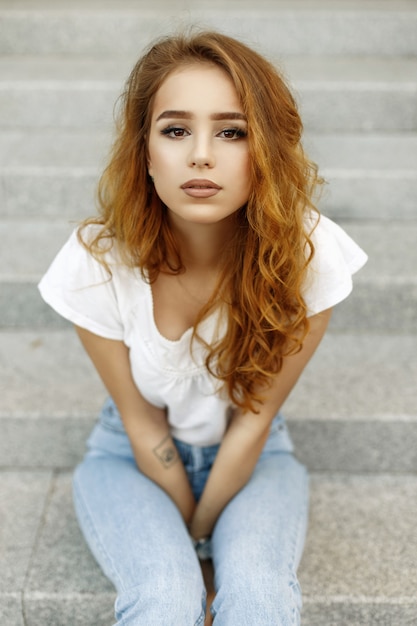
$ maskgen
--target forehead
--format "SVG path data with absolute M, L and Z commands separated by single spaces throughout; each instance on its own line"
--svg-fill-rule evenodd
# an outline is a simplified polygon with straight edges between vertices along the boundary
M 205 63 L 197 63 L 179 68 L 170 73 L 160 87 L 155 96 L 153 107 L 153 118 L 157 118 L 164 110 L 177 110 L 211 114 L 222 111 L 228 111 L 243 112 L 239 96 L 231 79 L 223 69 L 213 64 Z

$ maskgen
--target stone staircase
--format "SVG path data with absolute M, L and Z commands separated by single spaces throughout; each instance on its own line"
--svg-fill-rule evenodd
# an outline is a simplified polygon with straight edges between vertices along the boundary
M 417 624 L 417 28 L 417 0 L 394 0 L 192 1 L 99 0 L 0 0 L 0 446 L 0 624 L 6 626 L 111 626 L 114 591 L 97 568 L 77 528 L 71 504 L 71 470 L 83 454 L 84 444 L 105 393 L 71 328 L 41 303 L 35 284 L 78 220 L 94 212 L 93 191 L 111 135 L 113 105 L 133 62 L 145 44 L 156 36 L 191 22 L 217 28 L 243 39 L 283 65 L 299 98 L 306 126 L 306 144 L 330 183 L 320 208 L 339 223 L 369 252 L 369 264 L 356 276 L 354 295 L 337 309 L 328 334 L 285 407 L 298 454 L 312 472 L 311 523 L 300 575 L 304 595 L 303 626 L 401 626 Z

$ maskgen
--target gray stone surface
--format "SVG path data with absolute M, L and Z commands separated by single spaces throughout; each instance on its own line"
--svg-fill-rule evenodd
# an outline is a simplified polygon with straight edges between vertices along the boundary
M 312 60 L 307 57 L 290 71 L 290 80 L 299 99 L 305 127 L 310 130 L 331 132 L 340 131 L 392 131 L 417 130 L 417 113 L 415 105 L 417 93 L 417 60 L 409 59 L 402 64 L 365 58 L 356 63 L 344 61 L 344 66 L 331 59 Z M 42 59 L 37 61 L 19 58 L 5 63 L 5 76 L 0 82 L 0 106 L 2 113 L 0 124 L 5 128 L 16 126 L 35 128 L 47 127 L 103 129 L 109 130 L 112 126 L 113 108 L 131 66 L 125 61 L 121 70 L 116 77 L 101 78 L 108 64 L 95 60 L 84 60 L 80 76 L 77 70 L 79 62 L 73 68 L 68 61 L 63 65 L 60 59 L 46 63 Z M 344 76 L 343 67 L 349 67 L 349 74 Z M 111 64 L 111 74 L 115 73 L 115 64 Z
M 9 593 L 0 591 L 0 617 L 1 623 L 10 626 L 26 626 L 23 621 L 22 600 L 22 592 Z
M 344 131 L 361 132 L 377 132 L 417 131 L 417 114 L 415 105 L 417 96 L 417 88 L 416 84 L 404 87 L 400 84 L 375 86 L 370 82 L 359 89 L 355 83 L 349 84 L 340 83 L 333 86 L 321 82 L 296 85 L 299 94 L 300 109 L 306 129 L 318 132 L 340 132 Z
M 416 622 L 417 606 L 412 602 L 389 602 L 358 600 L 350 597 L 330 601 L 312 602 L 306 601 L 304 605 L 302 626 L 414 626 Z
M 412 281 L 416 282 L 417 254 L 417 212 L 415 219 L 404 223 L 393 221 L 387 222 L 375 220 L 366 222 L 357 220 L 339 221 L 346 231 L 368 253 L 369 259 L 367 263 L 359 273 L 354 276 L 354 284 L 366 283 L 383 284 L 392 281 L 400 286 L 402 282 Z
M 112 107 L 121 89 L 105 83 L 94 86 L 88 82 L 76 84 L 29 84 L 11 85 L 7 83 L 0 84 L 0 107 L 3 113 L 2 118 L 2 126 L 39 127 L 46 127 L 103 128 L 109 128 L 112 121 Z
M 364 335 L 329 333 L 324 338 L 318 350 L 310 362 L 285 405 L 287 415 L 293 418 L 338 420 L 344 418 L 354 421 L 361 421 L 368 418 L 389 420 L 394 419 L 415 420 L 417 416 L 417 360 L 415 335 L 364 334 Z
M 356 329 L 359 333 L 369 332 L 406 333 L 415 333 L 417 329 L 416 309 L 417 305 L 417 286 L 414 281 L 407 282 L 407 280 L 401 281 L 401 275 L 398 285 L 389 280 L 382 280 L 378 283 L 372 282 L 358 282 L 352 295 L 336 309 L 332 320 L 331 327 L 340 331 L 352 331 Z
M 104 168 L 106 155 L 110 147 L 111 136 L 101 131 L 95 134 L 92 130 L 79 132 L 73 129 L 70 133 L 60 129 L 24 130 L 14 128 L 1 132 L 0 143 L 0 213 L 2 217 L 24 218 L 43 217 L 58 219 L 78 220 L 95 212 L 95 191 L 99 175 Z
M 28 593 L 25 599 L 25 626 L 106 626 L 111 626 L 115 623 L 113 606 L 114 592 L 89 594 L 85 593 L 79 594 L 75 593 L 67 594 L 60 592 L 55 594 L 33 593 Z
M 413 442 L 417 441 L 417 418 L 403 419 L 398 418 L 373 420 L 364 418 L 361 420 L 353 415 L 343 419 L 307 419 L 298 416 L 288 420 L 290 431 L 295 447 L 296 456 L 309 468 L 313 471 L 378 472 L 417 472 L 417 450 Z
M 313 470 L 416 472 L 417 466 L 417 451 L 413 442 L 417 440 L 417 361 L 414 335 L 369 335 L 341 334 L 332 332 L 326 336 L 284 407 L 299 457 Z M 32 467 L 72 467 L 81 457 L 85 449 L 85 443 L 106 393 L 73 332 L 40 332 L 0 333 L 0 380 L 4 381 L 2 396 L 0 458 L 3 466 Z
M 13 283 L 5 282 L 1 283 L 0 300 L 0 314 L 1 318 L 0 328 L 12 329 L 19 328 L 48 328 L 52 331 L 56 329 L 63 329 L 68 327 L 68 323 L 57 315 L 52 309 L 46 305 L 40 297 L 35 283 L 31 281 L 30 282 L 22 281 L 23 282 Z
M 299 98 L 307 132 L 304 144 L 331 184 L 320 202 L 324 212 L 338 219 L 370 255 L 369 265 L 355 277 L 354 294 L 335 312 L 328 335 L 284 407 L 299 457 L 316 473 L 312 478 L 311 522 L 300 574 L 304 593 L 303 626 L 401 626 L 417 624 L 416 508 L 417 504 L 417 341 L 417 229 L 417 2 L 411 0 L 239 0 L 125 0 L 0 0 L 0 328 L 0 545 L 0 625 L 13 626 L 112 626 L 114 591 L 91 557 L 78 529 L 71 502 L 71 476 L 66 471 L 80 459 L 105 391 L 72 331 L 39 298 L 35 283 L 77 219 L 93 213 L 93 192 L 108 149 L 114 102 L 135 58 L 148 40 L 202 16 L 200 22 L 242 37 L 281 64 Z
M 66 240 L 75 227 L 74 222 L 63 220 L 53 222 L 46 220 L 29 220 L 19 221 L 3 219 L 0 223 L 0 238 L 5 242 L 0 251 L 0 279 L 6 282 L 15 282 L 31 281 L 36 284 Z
M 262 0 L 254 4 L 250 1 L 232 1 L 225 4 L 219 0 L 197 1 L 153 2 L 151 6 L 142 0 L 136 2 L 100 3 L 93 1 L 71 3 L 70 7 L 63 2 L 31 5 L 31 3 L 7 2 L 2 24 L 0 53 L 5 54 L 119 54 L 135 52 L 139 42 L 147 42 L 157 35 L 192 22 L 221 29 L 259 45 L 262 50 L 272 53 L 278 50 L 287 54 L 308 53 L 318 55 L 325 53 L 330 55 L 353 54 L 411 55 L 417 52 L 415 33 L 417 17 L 414 4 L 401 1 L 352 3 L 346 2 L 315 2 L 313 7 L 309 2 L 270 2 Z
M 300 578 L 304 595 L 303 626 L 386 625 L 412 624 L 417 606 L 415 591 L 417 580 L 417 565 L 414 557 L 417 547 L 417 534 L 415 523 L 417 500 L 417 477 L 409 475 L 398 476 L 340 475 L 312 475 L 310 522 L 305 551 L 300 569 Z M 70 474 L 55 476 L 44 516 L 42 528 L 37 540 L 24 590 L 25 623 L 31 626 L 112 625 L 113 586 L 105 579 L 89 552 L 80 533 L 73 513 Z M 20 509 L 25 511 L 28 503 L 24 499 Z M 14 626 L 23 623 L 16 620 L 9 623 Z M 18 607 L 17 595 L 11 598 Z
M 98 178 L 97 174 L 90 172 L 86 169 L 82 170 L 48 169 L 44 168 L 36 170 L 22 169 L 6 172 L 0 168 L 0 213 L 6 217 L 29 218 L 38 217 L 56 219 L 57 215 L 61 218 L 79 221 L 90 215 L 95 213 L 95 191 Z
M 319 205 L 322 211 L 330 216 L 358 220 L 376 220 L 376 224 L 384 220 L 417 219 L 417 137 L 416 133 L 386 134 L 326 134 L 320 135 L 307 133 L 305 139 L 306 148 L 312 159 L 318 163 L 322 174 L 328 183 L 325 187 Z
M 17 594 L 23 591 L 34 548 L 42 521 L 42 517 L 47 500 L 51 479 L 51 472 L 21 471 L 0 471 L 0 587 L 2 595 L 0 605 L 0 609 L 4 614 L 8 609 L 11 615 L 16 610 L 19 600 Z
M 310 530 L 300 571 L 300 578 L 306 598 L 326 599 L 349 598 L 355 597 L 366 601 L 387 603 L 392 599 L 417 606 L 415 591 L 417 583 L 417 563 L 415 557 L 417 546 L 417 531 L 415 523 L 417 512 L 417 476 L 326 476 L 314 477 L 312 485 Z
M 61 407 L 62 411 L 68 409 L 69 416 L 65 418 L 50 417 L 46 415 L 36 416 L 22 416 L 6 417 L 0 416 L 0 424 L 2 435 L 0 442 L 0 467 L 30 468 L 73 468 L 82 458 L 86 449 L 86 441 L 96 421 L 101 402 L 97 398 L 97 405 L 91 415 L 79 416 L 71 415 L 71 408 L 70 404 Z
M 1 139 L 0 148 L 0 166 L 6 173 L 22 170 L 36 173 L 45 169 L 45 174 L 62 171 L 67 172 L 97 174 L 104 163 L 104 159 L 110 146 L 111 135 L 103 131 L 85 130 L 72 130 L 49 128 L 39 130 L 33 128 L 28 130 L 15 127 L 10 129 L 3 129 L 0 135 Z
M 78 527 L 72 505 L 71 486 L 71 479 L 69 475 L 55 477 L 48 508 L 45 515 L 43 527 L 33 557 L 25 589 L 24 601 L 26 624 L 30 626 L 71 626 L 75 624 L 83 626 L 112 624 L 114 593 L 112 586 L 100 571 L 84 542 Z
M 0 333 L 0 378 L 2 385 L 2 399 L 1 414 L 6 417 L 14 416 L 39 418 L 48 417 L 65 420 L 72 416 L 81 417 L 95 413 L 104 393 L 104 388 L 74 332 L 54 332 Z
M 382 172 L 369 173 L 358 171 L 345 172 L 332 170 L 331 173 L 322 172 L 329 184 L 320 203 L 321 210 L 330 217 L 341 218 L 390 220 L 395 219 L 412 220 L 416 218 L 417 210 L 416 204 L 417 194 L 417 184 L 414 174 L 409 175 L 405 172 L 392 175 Z
M 105 593 L 113 591 L 113 587 L 101 572 L 85 543 L 78 526 L 73 508 L 71 474 L 57 474 L 54 478 L 47 509 L 44 517 L 42 529 L 31 562 L 31 566 L 26 580 L 25 594 L 60 594 L 67 595 Z

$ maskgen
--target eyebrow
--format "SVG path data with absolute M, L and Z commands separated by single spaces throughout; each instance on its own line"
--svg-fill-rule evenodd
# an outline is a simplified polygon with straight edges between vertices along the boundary
M 191 112 L 182 110 L 166 110 L 158 116 L 156 121 L 163 119 L 191 119 L 195 116 Z M 239 120 L 246 121 L 246 117 L 243 113 L 231 111 L 225 112 L 214 113 L 210 115 L 210 119 L 215 121 L 224 120 Z

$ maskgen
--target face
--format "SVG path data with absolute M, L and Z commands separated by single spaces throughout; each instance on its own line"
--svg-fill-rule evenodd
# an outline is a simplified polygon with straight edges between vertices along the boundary
M 172 220 L 179 225 L 183 222 L 206 224 L 220 222 L 234 213 L 247 202 L 250 190 L 249 155 L 247 136 L 247 123 L 237 93 L 231 80 L 222 69 L 214 65 L 195 64 L 181 68 L 168 76 L 155 96 L 148 147 L 149 154 L 148 171 L 153 178 L 156 191 L 168 209 Z

